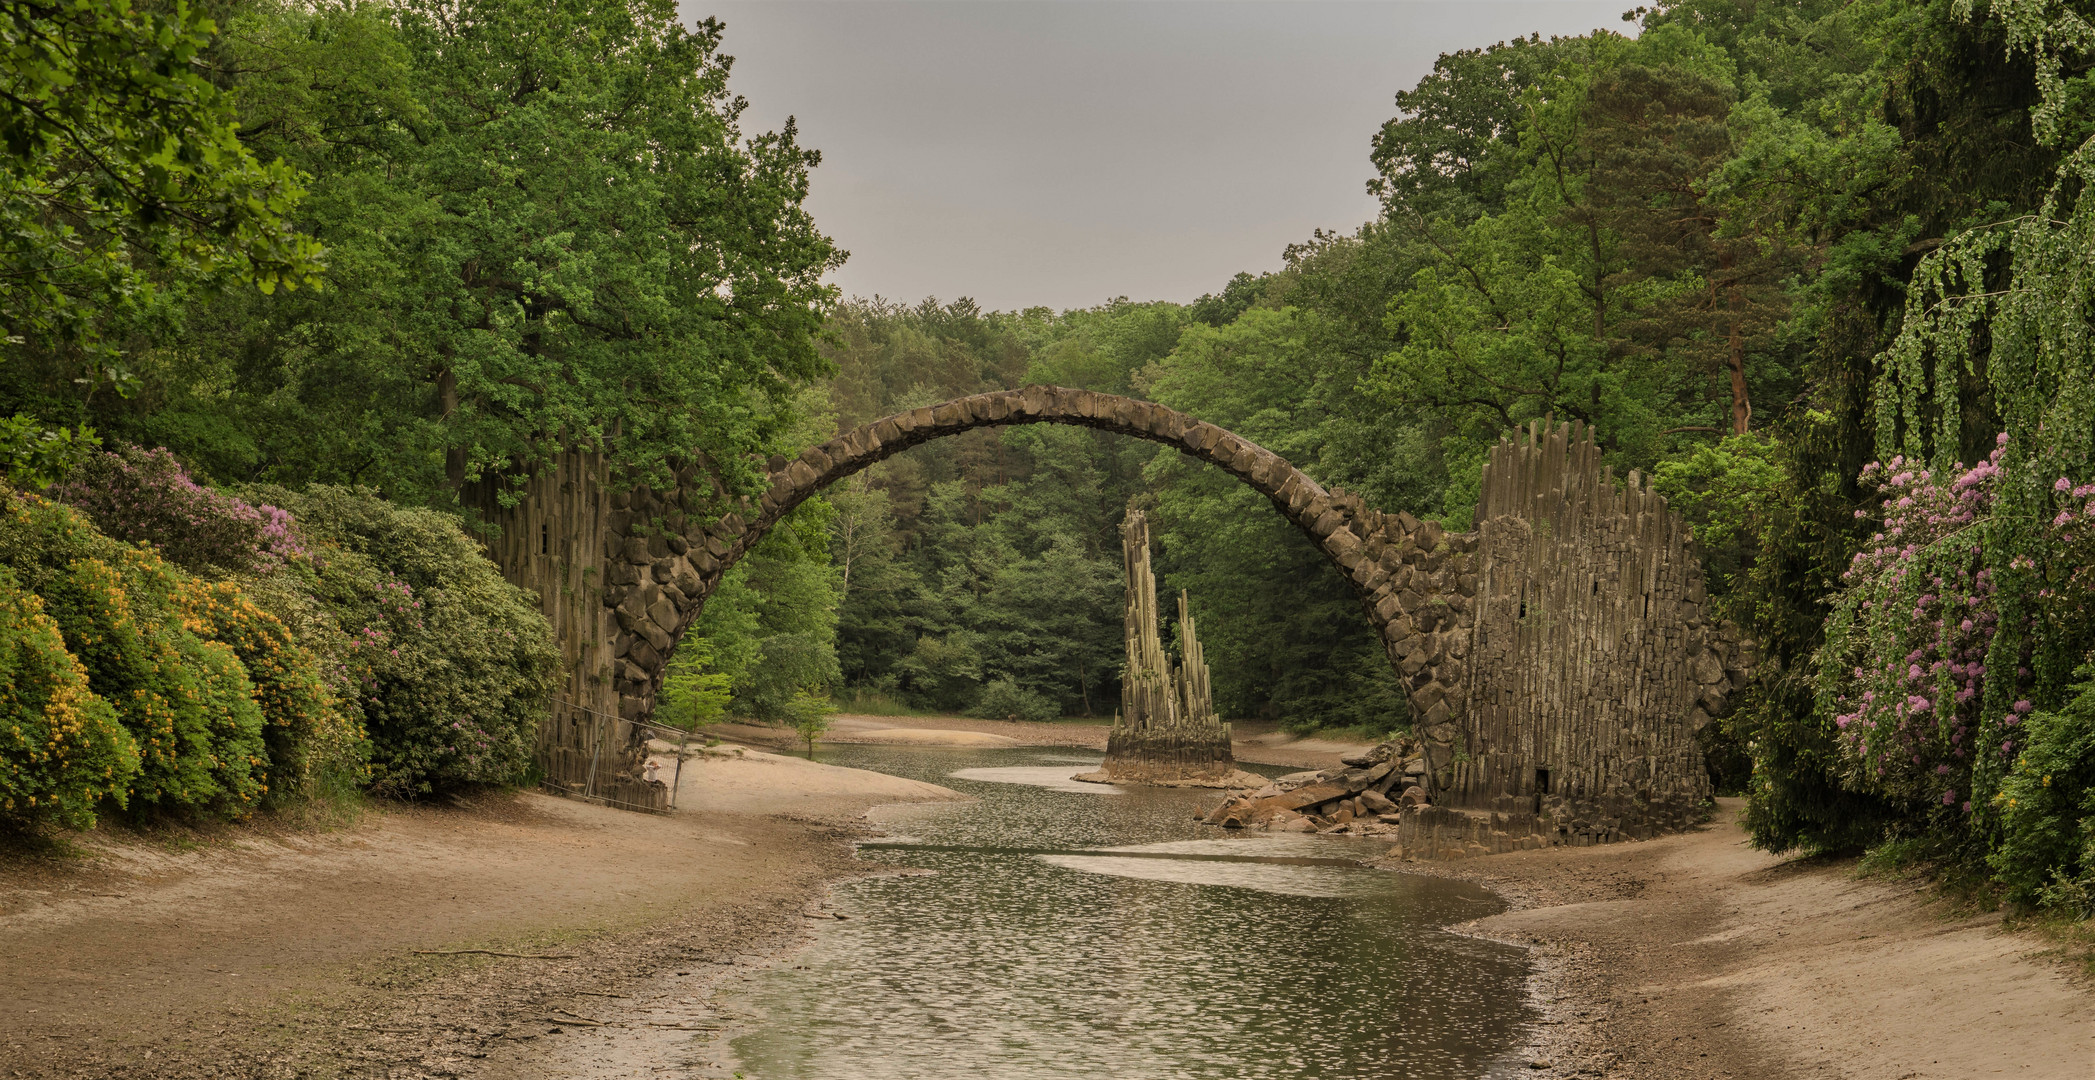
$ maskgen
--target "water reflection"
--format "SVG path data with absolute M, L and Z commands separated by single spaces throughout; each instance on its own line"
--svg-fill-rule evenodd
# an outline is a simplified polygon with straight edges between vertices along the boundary
M 1347 866 L 1349 856 L 1378 850 L 1335 838 L 1219 835 L 1192 820 L 1212 793 L 1134 789 L 1106 798 L 1092 785 L 1049 782 L 1087 764 L 1041 751 L 849 747 L 831 750 L 828 760 L 947 784 L 982 799 L 979 803 L 922 805 L 888 811 L 892 831 L 918 842 L 867 845 L 867 860 L 937 874 L 870 878 L 839 888 L 834 906 L 852 919 L 824 927 L 814 948 L 751 985 L 742 1004 L 766 1018 L 765 1026 L 733 1041 L 739 1071 L 752 1078 L 1031 1080 L 1035 1078 L 1466 1078 L 1486 1075 L 1523 1020 L 1521 951 L 1434 930 L 1499 908 L 1489 893 L 1465 884 Z M 1041 782 L 1011 782 L 1019 769 Z

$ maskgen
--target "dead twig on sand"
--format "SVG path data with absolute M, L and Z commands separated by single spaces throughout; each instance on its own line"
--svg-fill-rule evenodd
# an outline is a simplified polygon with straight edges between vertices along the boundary
M 499 957 L 549 960 L 556 959 L 573 959 L 580 958 L 575 954 L 527 954 L 478 949 L 463 949 L 459 950 L 413 950 L 413 955 L 442 955 L 446 956 L 475 954 Z

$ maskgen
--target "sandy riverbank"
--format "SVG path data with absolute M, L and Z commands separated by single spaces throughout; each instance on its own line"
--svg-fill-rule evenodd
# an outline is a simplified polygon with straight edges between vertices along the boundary
M 77 839 L 74 857 L 0 860 L 0 1076 L 106 1078 L 539 1076 L 527 1064 L 631 982 L 683 971 L 695 978 L 759 961 L 805 932 L 802 913 L 827 882 L 850 872 L 854 820 L 871 804 L 959 797 L 936 785 L 764 754 L 687 763 L 677 816 L 638 815 L 530 792 L 491 794 L 456 805 L 378 806 L 353 825 L 319 833 L 244 826 L 142 835 L 109 829 Z M 462 948 L 521 953 L 553 959 L 419 953 Z
M 2003 929 L 2000 914 L 1957 914 L 1916 883 L 1860 879 L 1851 860 L 1787 860 L 1752 850 L 1735 823 L 1738 800 L 1724 800 L 1716 822 L 1693 833 L 1643 843 L 1510 854 L 1447 864 L 1397 863 L 1398 868 L 1472 878 L 1514 899 L 1515 909 L 1460 929 L 1533 947 L 1544 967 L 1536 985 L 1547 1019 L 1529 1056 L 1542 1077 L 1608 1077 L 1626 1080 L 1835 1080 L 1957 1080 L 1993 1076 L 2078 1080 L 2095 1077 L 2095 989 L 2043 952 L 2043 940 Z

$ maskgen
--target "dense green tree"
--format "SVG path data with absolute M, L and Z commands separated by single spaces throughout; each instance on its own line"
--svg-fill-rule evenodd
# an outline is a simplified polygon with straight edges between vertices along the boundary
M 149 410 L 111 409 L 104 423 L 198 456 L 217 475 L 375 483 L 397 498 L 443 504 L 461 483 L 522 477 L 566 448 L 601 449 L 626 476 L 655 476 L 671 458 L 703 460 L 736 491 L 756 483 L 748 455 L 770 450 L 792 422 L 789 390 L 826 370 L 813 344 L 832 291 L 819 278 L 842 258 L 801 207 L 817 154 L 799 147 L 793 128 L 746 137 L 715 20 L 684 25 L 668 2 L 526 4 L 512 0 L 444 4 L 269 6 L 244 9 L 223 49 L 247 142 L 310 173 L 311 195 L 297 221 L 331 253 L 324 291 L 232 300 L 199 315 L 197 332 L 164 354 Z
M 131 354 L 144 341 L 178 329 L 188 304 L 211 289 L 242 283 L 267 292 L 314 283 L 319 245 L 286 226 L 303 192 L 300 175 L 283 161 L 260 158 L 239 140 L 232 99 L 209 80 L 199 57 L 216 30 L 212 21 L 184 4 L 135 6 L 128 2 L 10 2 L 0 5 L 0 294 L 0 349 L 15 377 L 46 389 L 15 405 L 49 421 L 74 422 L 99 391 L 131 392 L 137 379 Z M 17 478 L 45 482 L 61 472 L 71 440 L 36 436 L 38 426 L 20 418 L 0 446 Z

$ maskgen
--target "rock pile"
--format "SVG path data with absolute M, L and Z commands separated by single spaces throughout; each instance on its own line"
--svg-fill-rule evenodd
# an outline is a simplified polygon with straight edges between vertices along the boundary
M 1381 743 L 1364 754 L 1343 758 L 1344 768 L 1298 773 L 1282 777 L 1261 788 L 1226 801 L 1204 820 L 1211 825 L 1285 832 L 1381 835 L 1397 833 L 1405 809 L 1429 805 L 1427 766 L 1422 746 L 1415 738 L 1405 737 Z

